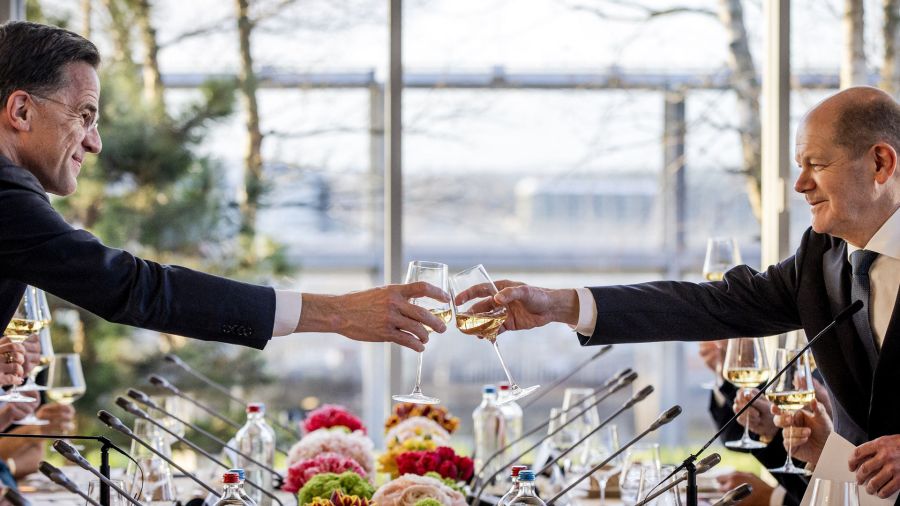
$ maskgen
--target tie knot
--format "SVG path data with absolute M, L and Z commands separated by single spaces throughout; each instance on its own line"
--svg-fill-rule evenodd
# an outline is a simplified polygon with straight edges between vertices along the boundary
M 853 275 L 867 275 L 871 266 L 879 254 L 877 252 L 866 250 L 858 250 L 850 254 L 850 259 Z

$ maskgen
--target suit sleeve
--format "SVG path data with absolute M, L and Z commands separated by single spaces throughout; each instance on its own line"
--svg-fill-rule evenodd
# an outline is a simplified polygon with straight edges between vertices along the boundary
M 109 321 L 199 339 L 239 344 L 262 349 L 272 336 L 275 308 L 274 289 L 234 281 L 177 266 L 160 264 L 139 258 L 125 251 L 107 247 L 87 231 L 71 228 L 41 195 L 24 189 L 6 189 L 0 202 L 0 276 L 35 286 L 88 310 Z

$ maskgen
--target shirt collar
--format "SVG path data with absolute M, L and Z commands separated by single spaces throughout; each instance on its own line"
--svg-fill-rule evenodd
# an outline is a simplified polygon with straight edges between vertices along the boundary
M 879 229 L 866 245 L 865 248 L 859 248 L 847 243 L 847 252 L 848 256 L 855 251 L 862 249 L 871 251 L 900 260 L 900 208 L 893 213 L 893 214 Z

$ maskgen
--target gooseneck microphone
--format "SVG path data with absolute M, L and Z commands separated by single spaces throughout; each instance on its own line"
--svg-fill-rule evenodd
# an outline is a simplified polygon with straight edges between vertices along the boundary
M 167 361 L 177 366 L 183 370 L 242 406 L 246 407 L 248 402 L 233 395 L 228 388 L 221 384 L 216 382 L 205 375 L 195 370 L 188 364 L 174 354 L 168 354 L 163 358 Z M 274 426 L 289 434 L 299 440 L 302 436 L 298 431 L 285 426 L 281 424 L 276 420 L 270 417 L 266 418 Z
M 556 495 L 546 502 L 547 506 L 553 504 L 581 482 L 601 469 L 631 446 L 650 433 L 662 426 L 669 423 L 682 413 L 682 407 L 675 405 L 664 412 L 646 429 L 617 450 L 603 461 L 586 472 L 562 490 Z
M 744 483 L 729 491 L 721 497 L 718 501 L 713 504 L 713 506 L 734 506 L 749 496 L 752 492 L 752 487 L 749 483 Z
M 634 506 L 644 506 L 648 504 L 659 496 L 683 482 L 687 480 L 687 473 L 683 473 L 682 475 L 666 484 L 664 487 L 651 494 L 649 494 L 643 499 L 636 503 Z M 696 469 L 698 475 L 706 472 L 720 462 L 721 458 L 718 453 L 713 453 L 697 462 Z
M 98 418 L 105 424 L 111 428 L 125 435 L 131 439 L 137 442 L 193 480 L 196 483 L 217 497 L 221 497 L 221 493 L 215 490 L 194 475 L 183 468 L 161 452 L 160 452 L 150 444 L 134 434 L 131 430 L 116 417 L 105 410 L 98 411 Z
M 167 380 L 159 375 L 154 374 L 149 376 L 149 382 L 154 385 L 167 391 L 181 398 L 186 400 L 212 416 L 222 421 L 238 430 L 242 427 L 239 423 L 224 416 L 210 407 L 205 405 L 181 392 L 177 387 Z M 285 456 L 288 456 L 288 452 L 276 444 L 275 450 Z
M 637 377 L 637 373 L 626 368 L 609 379 L 600 389 L 601 395 L 588 405 L 584 406 L 592 397 L 587 397 L 581 402 L 558 414 L 550 417 L 518 438 L 497 450 L 485 460 L 479 473 L 473 475 L 471 481 L 473 488 L 479 483 L 481 475 L 489 468 L 489 464 L 509 449 L 544 428 L 554 419 L 581 407 L 582 409 L 559 427 L 537 441 L 528 451 L 538 447 L 542 443 L 556 434 L 585 413 L 615 393 L 633 382 Z M 521 458 L 527 451 L 514 459 Z M 487 480 L 491 480 L 493 476 Z
M 71 462 L 86 470 L 95 476 L 100 480 L 136 506 L 144 506 L 136 500 L 128 493 L 120 487 L 113 481 L 107 478 L 95 468 L 71 445 L 67 442 L 63 440 L 55 440 L 52 445 L 57 452 Z
M 856 300 L 837 314 L 834 319 L 817 334 L 788 361 L 755 395 L 724 424 L 720 428 L 698 451 L 688 457 L 666 477 L 660 483 L 667 481 L 678 472 L 687 469 L 687 475 L 686 506 L 697 506 L 698 502 L 697 493 L 695 461 L 726 430 L 744 413 L 752 406 L 754 402 L 768 390 L 809 348 L 838 324 L 862 309 L 864 303 L 860 300 Z M 655 487 L 650 492 L 654 491 Z
M 53 482 L 61 486 L 70 492 L 79 496 L 92 506 L 102 506 L 98 502 L 86 494 L 61 471 L 51 464 L 45 461 L 41 461 L 39 464 L 39 471 L 49 478 Z
M 166 410 L 153 401 L 146 393 L 136 389 L 130 389 L 126 392 L 128 396 L 150 408 L 157 410 L 165 415 L 213 440 L 224 448 L 234 452 L 244 458 L 269 472 L 280 482 L 284 482 L 284 477 L 274 469 L 249 455 L 200 427 L 181 418 Z M 123 404 L 117 399 L 116 403 L 125 410 L 135 414 L 130 408 Z M 175 437 L 190 444 L 186 439 L 180 436 Z M 123 401 L 128 401 L 120 397 Z
M 13 506 L 30 506 L 31 504 L 19 491 L 11 487 L 2 486 L 0 489 L 0 498 L 3 498 Z
M 541 389 L 536 395 L 530 396 L 529 400 L 521 406 L 523 410 L 527 408 L 543 397 L 543 396 L 552 391 L 576 374 L 589 364 L 612 349 L 612 345 L 601 345 L 599 350 L 590 357 L 574 367 L 569 373 L 553 382 L 548 386 Z
M 227 470 L 232 467 L 213 456 L 192 442 L 176 433 L 157 421 L 131 401 L 120 396 L 116 399 L 115 403 L 129 413 L 141 419 L 146 420 L 178 440 L 186 444 L 195 451 L 209 460 Z M 279 504 L 283 506 L 283 504 L 277 497 L 257 483 L 245 477 L 244 481 L 247 485 L 256 489 Z

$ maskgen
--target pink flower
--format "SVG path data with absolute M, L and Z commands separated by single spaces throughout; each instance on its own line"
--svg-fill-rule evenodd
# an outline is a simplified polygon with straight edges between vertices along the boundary
M 323 428 L 330 428 L 340 426 L 346 427 L 351 431 L 362 431 L 363 435 L 367 433 L 366 428 L 360 419 L 343 407 L 336 405 L 326 404 L 308 413 L 304 424 L 304 428 L 307 433 Z
M 289 452 L 288 461 L 288 467 L 301 460 L 311 459 L 323 453 L 332 452 L 354 460 L 364 470 L 366 475 L 371 475 L 375 467 L 373 452 L 374 445 L 372 441 L 360 431 L 349 433 L 324 429 L 318 429 L 308 434 L 292 446 Z
M 305 485 L 308 480 L 317 475 L 323 473 L 332 473 L 339 474 L 345 471 L 352 471 L 365 478 L 367 474 L 358 463 L 352 459 L 333 452 L 326 452 L 310 459 L 300 460 L 289 467 L 286 479 L 282 489 L 287 492 L 296 493 Z
M 379 506 L 413 506 L 419 501 L 426 498 L 433 498 L 445 506 L 466 506 L 465 498 L 461 493 L 454 490 L 439 480 L 430 477 L 406 474 L 378 488 L 371 501 Z

